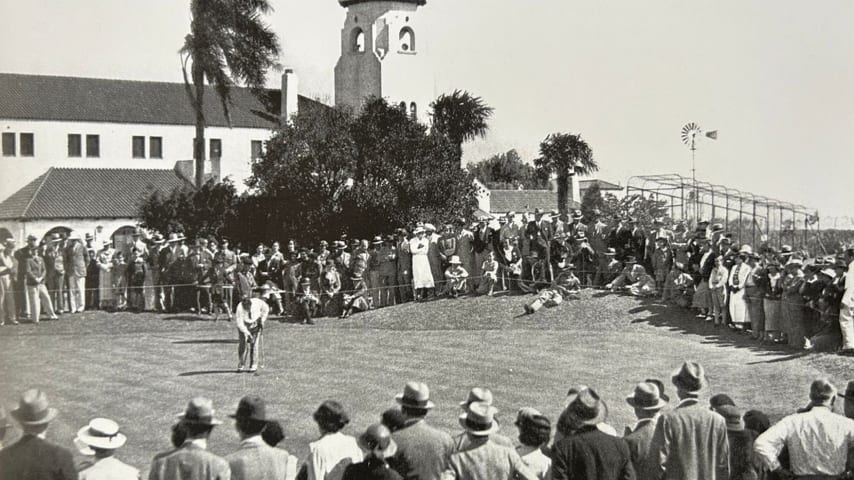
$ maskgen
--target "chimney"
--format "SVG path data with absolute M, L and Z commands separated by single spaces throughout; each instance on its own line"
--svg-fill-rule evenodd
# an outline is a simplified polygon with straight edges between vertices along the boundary
M 292 116 L 298 113 L 298 99 L 299 79 L 296 73 L 291 69 L 286 69 L 282 75 L 281 98 L 280 110 L 283 122 L 289 122 Z

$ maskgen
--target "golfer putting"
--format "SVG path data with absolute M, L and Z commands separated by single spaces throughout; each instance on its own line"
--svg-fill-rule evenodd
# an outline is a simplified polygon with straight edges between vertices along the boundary
M 255 373 L 258 369 L 259 351 L 262 346 L 262 336 L 263 328 L 269 314 L 269 306 L 262 298 L 251 298 L 247 295 L 242 298 L 241 303 L 236 307 L 234 318 L 239 335 L 239 341 L 238 354 L 239 358 L 238 373 L 245 370 L 247 353 L 249 354 L 250 362 L 248 372 Z

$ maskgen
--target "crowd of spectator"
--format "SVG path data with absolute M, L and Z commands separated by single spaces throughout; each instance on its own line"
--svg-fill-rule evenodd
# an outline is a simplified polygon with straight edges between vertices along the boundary
M 241 441 L 238 449 L 222 458 L 206 450 L 214 427 L 223 423 L 216 415 L 212 401 L 201 396 L 191 399 L 170 432 L 172 447 L 154 456 L 149 468 L 149 480 L 307 479 L 312 480 L 413 479 L 529 480 L 564 479 L 606 480 L 661 479 L 757 480 L 762 479 L 854 479 L 854 380 L 840 394 L 827 379 L 816 379 L 809 388 L 809 404 L 772 425 L 767 416 L 759 410 L 745 410 L 724 393 L 711 396 L 704 368 L 696 362 L 685 362 L 670 378 L 676 397 L 671 400 L 661 379 L 645 379 L 628 391 L 624 401 L 633 409 L 638 422 L 626 427 L 622 437 L 608 422 L 608 405 L 592 386 L 571 387 L 561 413 L 555 422 L 532 407 L 521 407 L 515 415 L 516 439 L 507 438 L 490 389 L 474 387 L 460 404 L 458 432 L 449 433 L 428 425 L 427 416 L 435 406 L 425 383 L 409 381 L 395 398 L 399 406 L 382 412 L 376 422 L 355 438 L 344 432 L 350 421 L 346 407 L 336 400 L 326 400 L 312 413 L 319 433 L 302 462 L 278 445 L 285 437 L 282 423 L 269 417 L 265 400 L 251 394 L 241 399 L 231 417 Z M 22 438 L 0 451 L 0 479 L 139 479 L 140 470 L 119 460 L 117 453 L 129 441 L 116 421 L 97 417 L 79 429 L 73 443 L 81 454 L 92 458 L 77 466 L 70 451 L 47 440 L 47 428 L 58 413 L 41 390 L 24 391 L 16 408 L 10 412 L 22 430 Z M 11 424 L 0 410 L 0 442 Z M 833 412 L 837 402 L 842 402 L 844 415 Z
M 347 316 L 358 311 L 444 296 L 489 295 L 509 291 L 536 295 L 524 308 L 529 313 L 561 303 L 583 288 L 598 288 L 658 299 L 666 304 L 693 310 L 698 319 L 744 332 L 761 343 L 785 343 L 800 348 L 854 352 L 854 282 L 846 282 L 854 254 L 852 247 L 833 255 L 813 257 L 786 244 L 777 249 L 766 243 L 756 247 L 738 242 L 720 225 L 701 220 L 692 230 L 686 222 L 657 218 L 644 225 L 631 215 L 606 218 L 596 213 L 588 225 L 580 211 L 547 213 L 536 209 L 532 214 L 511 212 L 499 218 L 483 219 L 472 224 L 462 218 L 438 228 L 428 222 L 370 239 L 349 239 L 345 234 L 333 241 L 320 240 L 316 245 L 299 245 L 295 242 L 260 244 L 253 249 L 230 246 L 228 239 L 209 237 L 188 241 L 181 232 L 148 236 L 139 229 L 128 244 L 117 250 L 110 241 L 98 244 L 91 234 L 54 234 L 42 240 L 30 235 L 27 246 L 17 250 L 10 239 L 0 257 L 0 321 L 13 323 L 22 317 L 37 321 L 41 311 L 51 319 L 64 312 L 80 312 L 86 309 L 115 309 L 181 311 L 230 317 L 238 302 L 260 287 L 276 315 L 292 314 L 309 325 L 316 316 Z

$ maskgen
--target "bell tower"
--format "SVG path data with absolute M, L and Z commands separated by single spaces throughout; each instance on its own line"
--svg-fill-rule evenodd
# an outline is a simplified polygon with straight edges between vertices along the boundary
M 427 59 L 428 38 L 423 23 L 419 21 L 419 7 L 426 5 L 426 0 L 339 0 L 340 5 L 348 11 L 341 35 L 341 54 L 335 68 L 335 105 L 348 105 L 357 110 L 362 106 L 366 98 L 373 96 L 385 98 L 390 104 L 405 106 L 407 113 L 426 124 L 429 119 L 429 105 L 435 98 L 432 68 Z

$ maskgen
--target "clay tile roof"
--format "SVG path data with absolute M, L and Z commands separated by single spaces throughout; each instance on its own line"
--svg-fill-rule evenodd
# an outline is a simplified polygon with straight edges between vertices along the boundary
M 537 207 L 546 211 L 550 211 L 557 208 L 557 192 L 546 190 L 490 190 L 490 209 L 491 213 L 505 213 L 511 211 L 519 212 L 532 211 Z M 570 202 L 569 208 L 580 208 L 579 202 Z
M 598 184 L 600 190 L 621 190 L 624 188 L 622 186 L 607 181 L 596 179 L 590 180 L 579 180 L 579 190 L 585 190 L 589 188 L 594 184 Z
M 339 4 L 343 7 L 348 7 L 359 4 L 363 3 L 374 2 L 390 2 L 392 1 L 400 3 L 405 3 L 414 4 L 418 6 L 422 6 L 426 4 L 426 0 L 339 0 Z
M 0 220 L 15 220 L 89 218 L 138 218 L 141 201 L 156 189 L 167 193 L 176 187 L 190 185 L 172 170 L 157 169 L 61 168 L 53 167 L 0 203 Z
M 183 83 L 176 83 L 0 73 L 0 118 L 15 119 L 150 124 L 195 125 L 195 118 Z M 266 90 L 256 97 L 248 88 L 234 87 L 231 89 L 232 103 L 230 110 L 233 127 L 256 128 L 271 128 L 275 126 L 281 109 L 281 90 Z M 212 87 L 206 87 L 204 110 L 207 126 L 227 126 L 221 103 Z M 298 95 L 298 108 L 311 109 L 323 104 Z

